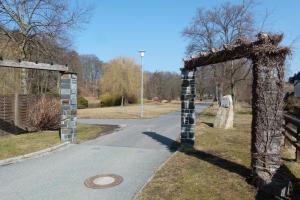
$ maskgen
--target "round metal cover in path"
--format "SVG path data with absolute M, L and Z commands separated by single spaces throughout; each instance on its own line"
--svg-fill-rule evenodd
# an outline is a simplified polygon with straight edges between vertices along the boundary
M 103 189 L 113 187 L 118 185 L 122 183 L 123 182 L 123 178 L 121 176 L 113 174 L 106 174 L 102 175 L 98 175 L 91 177 L 87 179 L 86 179 L 84 183 L 86 187 L 94 189 Z

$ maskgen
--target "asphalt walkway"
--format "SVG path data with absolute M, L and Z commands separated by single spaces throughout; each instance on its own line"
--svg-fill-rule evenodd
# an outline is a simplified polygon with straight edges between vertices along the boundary
M 164 161 L 170 157 L 173 152 L 169 148 L 173 141 L 176 140 L 180 132 L 180 112 L 176 112 L 151 119 L 116 120 L 79 119 L 79 123 L 96 124 L 114 124 L 121 125 L 122 129 L 118 131 L 78 145 L 72 145 L 66 149 L 52 153 L 43 157 L 32 159 L 6 166 L 0 167 L 0 199 L 3 200 L 107 200 L 131 200 Z M 93 189 L 87 188 L 84 184 L 85 179 L 99 174 L 116 174 L 122 176 L 124 180 L 120 185 L 106 189 Z M 197 105 L 197 112 L 201 112 L 207 105 Z

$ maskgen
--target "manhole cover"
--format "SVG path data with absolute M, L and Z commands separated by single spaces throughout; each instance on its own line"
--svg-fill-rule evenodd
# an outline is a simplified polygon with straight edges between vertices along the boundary
M 84 183 L 86 187 L 96 189 L 103 189 L 113 187 L 122 183 L 123 179 L 121 176 L 113 174 L 106 174 L 102 175 L 98 175 L 91 177 L 87 179 L 86 179 Z

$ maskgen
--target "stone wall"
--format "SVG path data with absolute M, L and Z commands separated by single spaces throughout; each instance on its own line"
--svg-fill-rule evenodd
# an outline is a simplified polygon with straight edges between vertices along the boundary
M 234 113 L 233 108 L 233 104 L 232 97 L 231 95 L 227 95 L 221 98 L 221 105 L 218 110 L 216 117 L 214 121 L 214 128 L 219 128 L 228 129 L 233 128 Z

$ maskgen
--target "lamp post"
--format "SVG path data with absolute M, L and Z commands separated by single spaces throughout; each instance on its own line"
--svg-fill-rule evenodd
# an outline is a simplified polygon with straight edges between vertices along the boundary
M 142 119 L 143 117 L 144 110 L 143 99 L 143 59 L 145 52 L 145 50 L 140 50 L 139 53 L 140 53 L 141 63 L 141 113 L 140 115 Z

